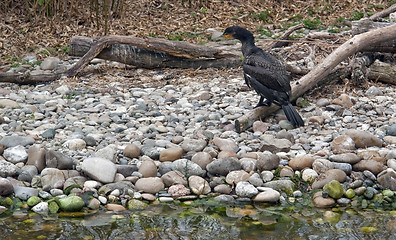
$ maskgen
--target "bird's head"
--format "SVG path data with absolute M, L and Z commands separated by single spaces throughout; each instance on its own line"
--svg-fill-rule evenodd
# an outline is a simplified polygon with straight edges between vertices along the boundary
M 240 40 L 242 42 L 249 40 L 254 39 L 254 38 L 253 34 L 249 31 L 241 27 L 237 26 L 234 26 L 226 28 L 223 34 L 226 38 L 232 38 Z

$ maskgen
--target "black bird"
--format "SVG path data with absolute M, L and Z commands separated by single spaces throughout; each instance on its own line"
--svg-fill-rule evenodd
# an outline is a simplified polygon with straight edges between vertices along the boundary
M 291 87 L 290 86 L 290 77 L 286 72 L 285 68 L 280 61 L 270 54 L 255 46 L 253 33 L 239 26 L 233 26 L 226 29 L 223 34 L 228 38 L 232 38 L 240 40 L 242 44 L 244 78 L 247 85 L 252 88 L 260 95 L 260 99 L 256 107 L 263 106 L 269 106 L 273 103 L 279 106 L 281 106 L 287 118 L 292 124 L 295 127 L 304 126 L 304 121 L 290 102 Z

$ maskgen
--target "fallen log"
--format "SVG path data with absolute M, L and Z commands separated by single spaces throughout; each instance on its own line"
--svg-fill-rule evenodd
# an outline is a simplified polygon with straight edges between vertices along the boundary
M 350 56 L 358 52 L 363 50 L 369 46 L 396 39 L 396 24 L 392 24 L 392 25 L 360 34 L 353 37 L 340 46 L 324 59 L 321 63 L 317 65 L 307 74 L 299 80 L 292 84 L 292 92 L 291 101 L 295 100 L 317 84 L 321 79 L 330 74 L 333 69 L 341 62 Z M 267 107 L 263 106 L 252 110 L 251 112 L 241 117 L 235 121 L 235 127 L 237 132 L 241 132 L 252 126 L 253 122 L 260 118 L 264 118 L 280 108 L 276 106 Z
M 34 74 L 34 75 L 27 73 L 21 73 L 23 74 L 15 73 L 10 73 L 4 72 L 6 73 L 0 73 L 0 82 L 16 83 L 21 84 L 35 84 L 48 82 L 57 80 L 58 79 L 63 75 L 63 73 L 59 73 L 39 74 Z
M 396 66 L 392 65 L 388 63 L 382 62 L 378 60 L 376 60 L 372 65 L 371 63 L 369 70 L 368 75 L 367 75 L 369 79 L 375 81 L 379 81 L 392 84 L 396 84 Z
M 163 68 L 167 67 L 176 68 L 226 68 L 239 66 L 242 63 L 240 57 L 236 55 L 210 47 L 189 43 L 155 39 L 155 44 L 153 44 L 153 39 L 146 41 L 140 38 L 117 36 L 110 36 L 96 40 L 92 38 L 80 36 L 74 36 L 71 41 L 69 55 L 82 57 L 79 62 L 68 71 L 68 76 L 73 76 L 79 72 L 82 67 L 95 57 L 107 60 L 115 61 L 138 67 L 147 68 Z M 200 52 L 204 47 L 205 51 Z

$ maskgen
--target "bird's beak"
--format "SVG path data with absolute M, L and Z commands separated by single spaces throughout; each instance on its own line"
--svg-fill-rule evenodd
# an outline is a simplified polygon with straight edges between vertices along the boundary
M 229 39 L 233 37 L 229 34 L 223 34 L 225 37 Z

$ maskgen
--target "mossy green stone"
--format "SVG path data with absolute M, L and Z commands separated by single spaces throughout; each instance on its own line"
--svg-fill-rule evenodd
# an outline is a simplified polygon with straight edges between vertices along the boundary
M 323 188 L 324 191 L 328 193 L 329 196 L 335 199 L 338 199 L 342 197 L 344 193 L 343 189 L 341 185 L 337 180 L 334 180 L 326 184 Z
M 349 189 L 345 192 L 345 196 L 350 199 L 351 199 L 356 196 L 356 194 L 354 190 L 353 189 Z
M 41 202 L 41 199 L 40 198 L 36 196 L 34 196 L 30 197 L 27 201 L 27 205 L 30 207 L 32 207 L 36 205 Z
M 62 211 L 71 212 L 80 211 L 85 205 L 85 204 L 82 198 L 77 196 L 69 196 L 67 197 L 58 199 L 58 203 L 61 210 L 62 208 Z
M 331 211 L 326 211 L 324 214 L 325 219 L 330 223 L 332 224 L 336 224 L 337 223 L 341 220 L 342 214 Z
M 364 233 L 372 233 L 377 231 L 378 229 L 374 227 L 361 227 L 361 231 Z
M 128 209 L 133 210 L 142 210 L 147 208 L 148 206 L 148 204 L 142 201 L 135 199 L 130 199 L 132 200 L 128 201 Z
M 13 206 L 11 205 L 15 205 L 14 204 L 13 200 L 9 197 L 6 197 L 1 203 L 1 205 L 8 207 Z
M 388 190 L 385 190 L 381 193 L 386 197 L 393 197 L 394 196 L 394 192 L 390 190 L 386 189 Z
M 365 199 L 363 199 L 361 203 L 361 207 L 363 208 L 367 208 L 368 206 L 368 201 Z
M 49 209 L 50 213 L 54 214 L 58 212 L 59 208 L 58 204 L 54 201 L 53 201 L 49 203 Z

